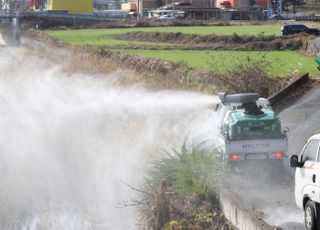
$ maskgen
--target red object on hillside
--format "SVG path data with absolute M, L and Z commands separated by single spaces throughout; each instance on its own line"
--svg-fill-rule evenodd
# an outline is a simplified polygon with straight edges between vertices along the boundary
M 230 1 L 224 1 L 220 3 L 221 7 L 227 8 L 231 8 L 232 6 Z
M 269 0 L 256 0 L 256 5 L 263 9 L 266 9 L 270 7 L 271 5 Z
M 248 4 L 247 1 L 237 0 L 220 0 L 220 6 L 224 8 L 244 8 L 248 6 L 242 4 Z M 271 0 L 256 0 L 256 5 L 259 7 L 263 9 L 269 8 L 271 6 L 270 1 Z
M 234 7 L 232 8 L 237 7 L 238 1 L 239 0 L 228 0 L 230 3 L 231 7 Z

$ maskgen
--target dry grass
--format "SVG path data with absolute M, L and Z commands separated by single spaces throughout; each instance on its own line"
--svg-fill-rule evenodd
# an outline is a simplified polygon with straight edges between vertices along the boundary
M 32 48 L 46 53 L 58 62 L 63 62 L 65 71 L 72 73 L 85 73 L 97 75 L 105 75 L 117 71 L 121 71 L 123 76 L 118 82 L 118 84 L 127 85 L 125 84 L 144 83 L 149 85 L 155 89 L 171 89 L 201 91 L 199 92 L 214 94 L 221 90 L 232 92 L 256 92 L 262 95 L 270 94 L 280 87 L 281 81 L 268 76 L 265 72 L 255 66 L 256 63 L 249 64 L 227 74 L 220 74 L 209 71 L 203 71 L 191 69 L 182 63 L 176 63 L 119 52 L 90 47 L 72 46 L 58 41 L 39 31 L 29 31 L 23 35 L 33 39 L 32 44 L 35 40 L 45 46 L 38 45 Z
M 151 20 L 146 19 L 144 20 L 137 21 L 133 20 L 123 20 L 113 21 L 95 24 L 93 25 L 85 25 L 77 27 L 71 27 L 74 29 L 95 29 L 116 28 L 123 28 L 146 27 L 152 27 L 175 26 L 227 26 L 232 24 L 230 22 L 213 20 L 195 20 L 197 19 L 189 20 Z M 63 26 L 59 26 L 61 25 L 57 24 L 54 26 L 50 25 L 50 29 L 66 29 L 69 27 Z M 258 24 L 256 23 L 251 23 L 254 24 Z
M 303 34 L 283 37 L 273 36 L 275 35 L 266 36 L 262 34 L 258 36 L 246 36 L 235 34 L 231 35 L 217 35 L 213 34 L 209 35 L 185 34 L 181 33 L 171 33 L 149 32 L 144 32 L 138 31 L 138 32 L 116 35 L 115 37 L 118 39 L 132 41 L 141 41 L 148 42 L 163 43 L 184 44 L 190 46 L 179 46 L 179 49 L 201 49 L 202 47 L 206 49 L 225 50 L 248 50 L 252 51 L 283 50 L 298 50 L 306 47 L 309 38 Z M 190 45 L 194 45 L 191 48 Z

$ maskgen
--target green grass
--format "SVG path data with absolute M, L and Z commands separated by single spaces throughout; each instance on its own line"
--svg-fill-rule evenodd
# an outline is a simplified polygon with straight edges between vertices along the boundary
M 152 46 L 159 47 L 159 46 L 163 47 L 171 46 L 171 44 L 165 43 L 157 43 L 147 42 L 131 41 L 121 40 L 111 37 L 119 33 L 113 32 L 108 33 L 102 31 L 96 30 L 68 30 L 66 31 L 52 31 L 48 32 L 48 34 L 62 41 L 69 43 L 73 45 L 80 45 L 103 46 L 108 46 L 112 47 L 113 46 L 132 47 L 136 45 L 145 45 L 149 47 L 154 47 Z M 116 29 L 111 29 L 114 30 Z
M 155 27 L 133 28 L 97 29 L 73 30 L 48 31 L 48 34 L 58 39 L 74 45 L 111 46 L 119 49 L 128 48 L 123 52 L 129 52 L 144 56 L 156 58 L 169 61 L 180 62 L 184 62 L 191 67 L 205 69 L 214 69 L 218 72 L 225 73 L 244 60 L 250 57 L 251 59 L 265 61 L 270 64 L 267 68 L 268 73 L 273 76 L 278 76 L 282 77 L 287 76 L 295 72 L 303 73 L 308 72 L 312 75 L 318 74 L 317 66 L 313 59 L 302 55 L 292 51 L 248 52 L 250 51 L 223 51 L 173 50 L 144 50 L 134 49 L 137 47 L 142 47 L 152 49 L 155 47 L 159 49 L 172 47 L 172 44 L 166 43 L 159 43 L 132 41 L 124 41 L 113 38 L 113 35 L 139 31 L 148 32 L 179 32 L 189 34 L 199 34 L 203 35 L 207 34 L 230 35 L 234 33 L 241 35 L 258 35 L 262 34 L 267 35 L 280 35 L 280 24 L 274 24 L 272 25 L 254 25 L 220 26 L 173 27 Z
M 184 62 L 189 66 L 194 68 L 209 69 L 213 69 L 218 72 L 225 73 L 229 70 L 249 57 L 251 59 L 264 61 L 268 63 L 267 70 L 270 75 L 275 76 L 283 77 L 293 73 L 294 72 L 304 73 L 308 72 L 312 75 L 318 74 L 317 65 L 313 58 L 307 57 L 292 51 L 271 51 L 267 52 L 245 51 L 202 51 L 190 50 L 186 51 L 180 50 L 169 51 L 163 50 L 126 50 L 124 51 L 144 56 L 156 58 L 168 61 L 179 62 Z
M 62 41 L 69 43 L 73 45 L 82 45 L 103 46 L 130 46 L 140 44 L 143 42 L 133 41 L 127 41 L 115 39 L 111 37 L 111 34 L 107 35 L 106 34 L 94 33 L 90 33 L 94 31 L 89 31 L 83 32 L 82 30 L 78 30 L 76 31 L 59 31 L 49 32 L 49 36 L 50 35 Z M 145 42 L 144 43 L 145 44 L 149 44 L 151 43 Z
M 257 35 L 261 34 L 268 35 L 280 35 L 280 31 L 281 25 L 241 25 L 237 26 L 212 26 L 170 27 L 155 27 L 133 28 L 98 29 L 70 30 L 48 31 L 48 34 L 60 40 L 76 45 L 87 45 L 106 46 L 117 45 L 138 44 L 142 44 L 142 42 L 136 42 L 138 41 L 131 42 L 118 40 L 112 38 L 112 35 L 129 33 L 130 32 L 142 31 L 143 32 L 179 32 L 189 34 L 196 34 L 205 35 L 214 33 L 220 35 L 231 35 L 234 33 L 241 35 Z
M 165 152 L 161 158 L 155 162 L 148 172 L 149 180 L 155 188 L 160 184 L 160 180 L 165 179 L 169 187 L 169 191 L 175 192 L 179 195 L 188 196 L 195 194 L 208 195 L 213 195 L 215 187 L 219 182 L 223 181 L 222 174 L 223 171 L 222 166 L 218 157 L 215 149 L 208 150 L 203 147 L 205 146 L 194 146 L 188 149 L 184 143 L 180 150 L 173 150 L 170 152 Z

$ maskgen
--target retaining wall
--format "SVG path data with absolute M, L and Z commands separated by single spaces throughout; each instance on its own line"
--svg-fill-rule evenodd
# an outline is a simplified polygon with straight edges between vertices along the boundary
M 308 42 L 307 51 L 308 53 L 318 55 L 320 54 L 320 38 L 317 38 L 313 39 Z
M 219 197 L 222 210 L 227 219 L 236 227 L 240 230 L 280 230 L 282 229 L 268 224 L 263 219 L 259 218 L 258 213 L 251 209 L 248 205 L 244 203 L 240 197 L 228 189 L 225 188 L 220 189 L 220 193 Z
M 273 104 L 283 99 L 289 95 L 295 90 L 307 82 L 308 82 L 309 78 L 309 73 L 307 73 L 305 74 L 289 84 L 278 91 L 269 97 L 268 100 L 269 100 L 271 104 Z

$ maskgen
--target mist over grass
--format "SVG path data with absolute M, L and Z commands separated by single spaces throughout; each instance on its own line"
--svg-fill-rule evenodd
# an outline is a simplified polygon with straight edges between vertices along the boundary
M 91 76 L 80 74 L 65 73 L 61 67 L 42 59 L 33 57 L 28 54 L 4 49 L 0 54 L 0 113 L 2 118 L 0 122 L 1 131 L 0 138 L 1 147 L 0 156 L 0 202 L 2 209 L 0 220 L 2 229 L 93 229 L 97 228 L 112 229 L 136 229 L 136 210 L 118 208 L 121 202 L 131 199 L 132 191 L 120 182 L 125 181 L 131 184 L 139 184 L 142 179 L 142 172 L 145 166 L 162 148 L 171 149 L 181 146 L 186 137 L 195 142 L 211 139 L 215 134 L 215 113 L 209 108 L 217 102 L 216 97 L 184 92 L 168 91 L 151 91 L 139 86 L 116 87 L 117 75 Z

